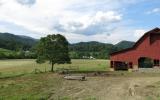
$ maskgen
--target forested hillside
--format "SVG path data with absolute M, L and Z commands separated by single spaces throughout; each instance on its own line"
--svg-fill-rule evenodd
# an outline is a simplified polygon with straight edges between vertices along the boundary
M 70 50 L 71 59 L 72 58 L 78 58 L 78 59 L 80 58 L 89 57 L 91 56 L 98 59 L 108 59 L 110 54 L 110 53 L 117 52 L 117 51 L 132 47 L 134 44 L 134 42 L 126 41 L 119 42 L 119 43 L 115 45 L 111 44 L 96 42 L 97 41 L 92 41 L 90 42 L 82 42 L 74 44 L 72 44 L 69 46 Z
M 30 37 L 24 36 L 15 35 L 8 33 L 0 33 L 0 48 L 2 48 L 16 51 L 21 50 L 28 50 L 33 46 L 36 44 L 37 40 Z
M 30 37 L 24 36 L 15 35 L 8 33 L 0 33 L 0 58 L 2 59 L 6 58 L 9 59 L 16 58 L 14 59 L 21 58 L 35 58 L 36 56 L 34 50 L 31 51 L 31 48 L 35 47 L 36 43 L 37 45 L 38 40 L 35 39 Z M 134 44 L 134 42 L 126 41 L 122 41 L 118 43 L 115 45 L 106 43 L 102 43 L 94 41 L 90 41 L 92 42 L 83 42 L 72 44 L 69 45 L 70 55 L 71 58 L 74 59 L 90 58 L 91 57 L 97 59 L 108 59 L 110 54 L 111 53 L 124 49 L 132 47 Z
M 115 45 L 115 46 L 120 49 L 124 49 L 132 47 L 135 43 L 130 41 L 122 41 L 118 43 Z

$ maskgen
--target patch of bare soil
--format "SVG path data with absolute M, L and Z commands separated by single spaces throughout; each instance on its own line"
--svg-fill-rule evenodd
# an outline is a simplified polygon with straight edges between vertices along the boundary
M 160 86 L 160 77 L 137 77 L 117 77 L 112 76 L 108 77 L 87 77 L 87 81 L 80 81 L 74 80 L 76 81 L 68 80 L 63 79 L 63 84 L 61 88 L 57 90 L 56 91 L 51 97 L 50 100 L 56 100 L 60 99 L 69 100 L 147 100 L 157 100 L 157 99 L 160 95 L 160 93 L 154 92 L 152 91 L 158 91 L 158 89 L 154 88 Z

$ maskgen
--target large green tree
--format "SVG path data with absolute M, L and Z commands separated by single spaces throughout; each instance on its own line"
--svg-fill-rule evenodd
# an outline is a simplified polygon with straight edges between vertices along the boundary
M 71 63 L 71 61 L 69 55 L 68 44 L 69 44 L 66 38 L 63 36 L 59 34 L 55 35 L 54 33 L 53 35 L 49 35 L 46 37 L 41 38 L 37 46 L 37 63 L 43 63 L 47 60 L 49 60 L 52 66 L 51 69 L 51 71 L 54 71 L 54 64 L 58 64 Z

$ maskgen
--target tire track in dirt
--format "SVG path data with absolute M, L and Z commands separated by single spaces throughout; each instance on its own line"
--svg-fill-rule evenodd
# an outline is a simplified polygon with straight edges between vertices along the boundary
M 63 85 L 60 89 L 56 91 L 56 92 L 51 98 L 61 97 L 63 97 L 61 96 L 70 98 L 73 100 L 85 100 L 88 98 L 96 98 L 96 100 L 144 100 L 146 99 L 143 94 L 144 91 L 143 90 L 146 86 L 154 83 L 160 81 L 160 78 L 158 77 L 90 77 L 86 79 L 88 80 L 86 81 L 76 81 L 64 80 Z M 59 100 L 57 99 L 52 99 L 55 100 Z

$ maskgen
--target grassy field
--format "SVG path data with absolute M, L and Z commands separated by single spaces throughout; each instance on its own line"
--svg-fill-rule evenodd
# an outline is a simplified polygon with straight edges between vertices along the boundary
M 0 100 L 160 100 L 160 73 L 143 73 L 135 72 L 131 73 L 127 72 L 108 72 L 109 66 L 109 61 L 105 60 L 72 60 L 72 64 L 59 65 L 55 65 L 55 70 L 61 68 L 69 68 L 73 69 L 73 68 L 77 70 L 77 72 L 82 71 L 84 72 L 89 71 L 107 71 L 105 76 L 88 76 L 86 81 L 70 80 L 65 80 L 63 75 L 57 74 L 58 73 L 45 72 L 45 68 L 46 66 L 46 71 L 50 70 L 50 65 L 47 63 L 40 65 L 35 63 L 34 60 L 2 60 L 0 63 L 0 73 L 1 71 L 0 78 Z M 35 67 L 46 73 L 41 73 L 35 74 L 34 71 Z
M 43 64 L 38 64 L 34 61 L 36 60 L 30 59 L 18 59 L 16 60 L 0 60 L 0 78 L 7 77 L 9 77 L 21 75 L 29 73 L 34 73 L 35 71 L 35 69 L 37 69 L 43 72 L 48 71 L 51 69 L 51 65 L 47 62 Z M 109 64 L 108 62 L 110 61 L 105 60 L 72 60 L 72 64 L 63 64 L 55 65 L 54 69 L 56 70 L 61 69 L 73 69 L 77 71 L 106 71 L 110 68 L 109 67 L 108 63 Z

